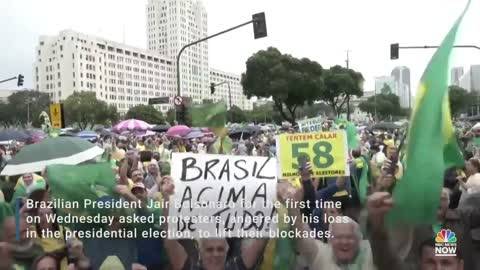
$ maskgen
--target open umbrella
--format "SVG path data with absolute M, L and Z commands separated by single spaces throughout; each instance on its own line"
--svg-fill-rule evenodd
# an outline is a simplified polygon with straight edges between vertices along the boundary
M 12 159 L 8 163 L 0 174 L 1 175 L 18 175 L 26 173 L 39 172 L 43 170 L 46 166 L 56 164 L 76 165 L 85 161 L 93 159 L 102 154 L 104 150 L 93 144 L 83 139 L 74 137 L 60 137 L 56 138 L 47 138 L 40 142 L 26 146 Z
M 229 131 L 229 137 L 233 139 L 247 139 L 251 137 L 253 135 L 261 130 L 259 127 L 255 126 L 248 126 L 238 129 L 236 129 Z
M 41 137 L 45 136 L 45 132 L 41 130 L 31 129 L 27 129 L 29 130 L 25 130 L 24 133 L 31 137 L 38 137 L 43 136 Z
M 402 126 L 400 126 L 394 123 L 390 122 L 381 122 L 383 123 L 379 123 L 373 126 L 372 129 L 387 130 L 393 130 L 398 129 Z
M 28 143 L 35 143 L 40 141 L 44 139 L 45 135 L 45 133 L 41 130 L 30 129 L 24 131 L 29 137 Z
M 92 131 L 84 130 L 86 131 L 82 131 L 76 134 L 76 137 L 87 139 L 90 139 L 97 138 L 97 136 L 98 136 L 96 132 Z
M 166 125 L 158 125 L 154 126 L 151 130 L 157 132 L 164 132 L 168 131 L 168 129 L 172 126 L 168 125 L 164 124 Z
M 183 125 L 177 125 L 168 129 L 167 134 L 167 136 L 185 136 L 189 133 L 190 133 L 191 130 L 192 129 L 187 126 Z
M 7 141 L 14 140 L 21 141 L 29 139 L 30 137 L 29 135 L 22 131 L 14 129 L 6 129 L 0 131 L 0 141 Z
M 112 132 L 108 129 L 104 129 L 106 128 L 97 130 L 95 131 L 98 132 L 102 138 L 103 137 L 112 136 Z
M 113 130 L 119 131 L 132 130 L 147 130 L 153 127 L 149 124 L 143 121 L 135 119 L 128 119 L 130 120 L 126 120 L 119 123 L 113 127 Z
M 135 136 L 138 137 L 143 137 L 156 135 L 156 133 L 152 131 L 137 131 L 136 133 L 135 131 Z
M 192 139 L 201 138 L 205 136 L 205 134 L 199 130 L 193 130 L 185 136 L 183 137 L 187 139 Z

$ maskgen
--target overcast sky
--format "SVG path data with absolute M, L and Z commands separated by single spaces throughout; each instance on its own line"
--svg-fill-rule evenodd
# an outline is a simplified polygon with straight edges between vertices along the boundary
M 389 75 L 393 67 L 404 64 L 412 69 L 412 89 L 416 88 L 419 79 L 434 50 L 400 50 L 400 60 L 393 61 L 389 60 L 389 44 L 397 42 L 401 45 L 438 45 L 466 3 L 465 0 L 284 0 L 202 0 L 208 12 L 209 35 L 252 19 L 250 14 L 265 11 L 269 36 L 255 41 L 251 25 L 218 37 L 209 41 L 209 58 L 211 67 L 237 73 L 244 72 L 246 59 L 256 51 L 273 46 L 296 57 L 307 57 L 318 62 L 325 68 L 338 64 L 345 65 L 346 50 L 350 50 L 350 67 L 363 73 L 366 79 L 365 90 L 374 90 L 374 76 Z M 32 64 L 34 60 L 34 49 L 40 35 L 54 35 L 64 29 L 70 29 L 122 42 L 124 38 L 123 29 L 125 29 L 125 42 L 130 45 L 146 48 L 146 24 L 145 7 L 148 0 L 0 0 L 0 79 L 15 76 L 19 73 L 25 74 L 25 86 L 32 87 Z M 474 0 L 464 21 L 457 44 L 474 44 L 480 47 L 480 37 L 478 29 L 480 22 L 480 0 Z M 466 49 L 457 49 L 452 59 L 452 66 L 467 66 L 480 63 L 480 50 Z M 16 82 L 1 84 L 0 89 L 16 89 Z

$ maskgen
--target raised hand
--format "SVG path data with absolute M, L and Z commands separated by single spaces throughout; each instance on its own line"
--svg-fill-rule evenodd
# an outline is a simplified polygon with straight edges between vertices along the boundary
M 376 192 L 369 196 L 368 200 L 367 205 L 369 216 L 373 226 L 377 228 L 383 226 L 385 216 L 390 210 L 393 206 L 393 200 L 391 194 L 387 192 Z

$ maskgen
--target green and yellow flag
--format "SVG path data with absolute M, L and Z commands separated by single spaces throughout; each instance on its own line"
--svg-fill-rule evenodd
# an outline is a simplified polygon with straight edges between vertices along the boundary
M 192 126 L 197 127 L 207 127 L 213 129 L 221 129 L 225 128 L 225 125 L 227 121 L 227 108 L 224 102 L 220 102 L 218 103 L 206 104 L 193 106 L 191 110 L 192 120 Z
M 220 102 L 210 104 L 196 105 L 191 109 L 192 119 L 192 126 L 197 127 L 206 127 L 211 129 L 212 131 L 219 139 L 217 139 L 218 143 L 219 143 L 215 151 L 220 154 L 225 153 L 232 150 L 227 149 L 232 147 L 231 140 L 229 142 L 229 138 L 225 138 L 228 134 L 228 130 L 225 126 L 227 121 L 227 108 L 226 103 Z
M 336 119 L 335 124 L 337 129 L 344 129 L 346 132 L 347 136 L 348 148 L 351 150 L 358 149 L 360 145 L 359 146 L 359 141 L 358 137 L 357 128 L 354 123 L 344 119 Z
M 48 182 L 51 194 L 54 198 L 59 199 L 73 203 L 79 203 L 80 209 L 73 209 L 71 214 L 78 215 L 87 215 L 101 213 L 106 213 L 101 209 L 97 209 L 93 207 L 84 207 L 84 200 L 97 201 L 104 201 L 118 198 L 114 190 L 116 185 L 115 178 L 110 163 L 105 162 L 103 163 L 80 165 L 52 165 L 47 167 L 48 175 Z M 72 209 L 60 209 L 59 210 L 69 211 Z
M 456 141 L 449 107 L 448 94 L 449 64 L 450 55 L 462 20 L 470 4 L 470 0 L 465 8 L 431 59 L 421 79 L 409 127 L 406 163 L 406 170 L 402 179 L 398 181 L 393 194 L 395 205 L 388 218 L 391 224 L 405 223 L 414 224 L 436 224 L 436 213 L 438 208 L 445 169 L 452 166 L 462 166 L 464 161 Z

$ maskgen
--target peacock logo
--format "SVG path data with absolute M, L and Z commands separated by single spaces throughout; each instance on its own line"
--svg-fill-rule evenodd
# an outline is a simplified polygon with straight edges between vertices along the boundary
M 436 237 L 435 240 L 436 243 L 456 243 L 457 241 L 457 239 L 454 232 L 453 232 L 449 229 L 443 229 L 439 232 L 438 232 Z
M 437 235 L 435 239 L 435 255 L 438 256 L 456 256 L 457 240 L 457 239 L 454 232 L 449 229 L 442 229 L 441 231 L 437 233 Z

